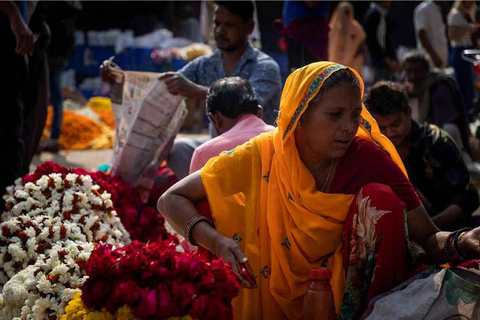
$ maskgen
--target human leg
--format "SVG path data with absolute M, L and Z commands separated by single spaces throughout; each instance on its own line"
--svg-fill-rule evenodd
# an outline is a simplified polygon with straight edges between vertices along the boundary
M 208 140 L 210 139 L 208 138 L 193 139 L 189 138 L 177 138 L 174 143 L 171 151 L 168 156 L 167 163 L 168 165 L 180 180 L 187 176 L 189 174 L 190 164 L 193 154 L 196 148 Z
M 450 62 L 454 69 L 456 78 L 459 88 L 461 94 L 465 103 L 466 111 L 468 115 L 473 110 L 474 88 L 472 64 L 466 61 L 462 57 L 462 53 L 465 48 L 452 48 L 450 58 Z
M 63 69 L 63 61 L 53 61 L 49 60 L 50 76 L 50 98 L 52 103 L 53 109 L 53 115 L 51 133 L 50 139 L 58 139 L 61 133 L 62 117 L 63 110 L 62 101 L 61 85 L 60 81 L 61 73 Z
M 407 279 L 409 274 L 408 235 L 406 227 L 406 218 L 405 205 L 392 190 L 389 186 L 374 183 L 366 186 L 358 193 L 353 202 L 347 218 L 344 235 L 344 268 L 346 272 L 346 282 L 343 306 L 340 319 L 359 319 L 370 300 L 379 294 L 390 290 Z

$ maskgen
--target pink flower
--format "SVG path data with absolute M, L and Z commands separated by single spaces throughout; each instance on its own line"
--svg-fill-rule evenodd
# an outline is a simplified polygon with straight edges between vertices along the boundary
M 155 315 L 155 314 L 157 310 L 157 294 L 156 290 L 143 289 L 140 289 L 140 293 L 141 299 L 136 314 L 139 317 L 143 319 L 148 317 L 149 316 Z

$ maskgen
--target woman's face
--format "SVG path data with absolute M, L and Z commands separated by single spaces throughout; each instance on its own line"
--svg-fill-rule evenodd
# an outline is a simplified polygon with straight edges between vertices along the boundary
M 344 82 L 336 85 L 332 88 L 315 104 L 309 107 L 301 117 L 301 125 L 296 129 L 295 135 L 298 152 L 306 151 L 318 159 L 333 159 L 342 157 L 346 151 L 357 132 L 360 121 L 360 115 L 362 108 L 360 90 Z

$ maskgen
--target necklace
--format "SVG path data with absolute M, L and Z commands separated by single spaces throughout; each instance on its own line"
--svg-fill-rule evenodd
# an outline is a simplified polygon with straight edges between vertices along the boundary
M 322 191 L 323 192 L 325 192 L 325 190 L 330 179 L 331 173 L 333 168 L 334 162 L 333 158 L 330 163 L 329 169 L 327 175 L 327 177 L 323 186 Z

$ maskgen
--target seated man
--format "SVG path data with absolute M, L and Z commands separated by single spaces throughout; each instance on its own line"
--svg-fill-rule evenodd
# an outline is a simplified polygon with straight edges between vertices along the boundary
M 469 140 L 471 135 L 467 113 L 456 81 L 442 72 L 435 70 L 431 70 L 430 62 L 425 54 L 419 51 L 412 51 L 405 55 L 403 61 L 403 66 L 408 84 L 407 88 L 408 90 L 409 104 L 412 108 L 412 118 L 416 121 L 420 123 L 427 121 L 440 127 L 448 132 L 457 144 L 461 151 L 465 151 L 471 155 Z
M 370 90 L 365 101 L 366 106 L 376 120 L 382 133 L 392 141 L 400 155 L 406 167 L 410 179 L 435 224 L 442 230 L 453 230 L 462 226 L 474 224 L 470 216 L 479 207 L 479 196 L 477 190 L 472 186 L 469 173 L 453 140 L 445 131 L 434 125 L 426 123 L 420 124 L 411 119 L 412 111 L 408 104 L 407 94 L 403 85 L 396 83 L 383 81 L 374 85 Z
M 209 89 L 206 100 L 206 109 L 211 122 L 219 135 L 198 147 L 194 152 L 190 167 L 190 173 L 194 172 L 200 169 L 207 163 L 210 158 L 217 156 L 222 152 L 230 150 L 248 141 L 252 138 L 262 133 L 272 131 L 274 127 L 266 124 L 262 119 L 262 109 L 259 105 L 254 90 L 249 82 L 238 77 L 218 79 Z

